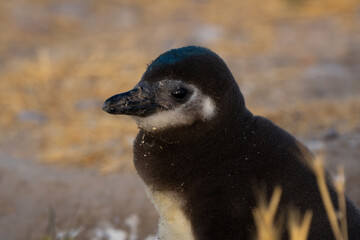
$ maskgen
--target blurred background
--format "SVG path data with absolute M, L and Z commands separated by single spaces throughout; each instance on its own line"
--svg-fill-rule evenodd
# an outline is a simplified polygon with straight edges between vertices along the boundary
M 248 108 L 255 113 L 267 117 L 296 136 L 314 151 L 324 153 L 331 173 L 340 165 L 344 165 L 347 178 L 347 193 L 359 207 L 360 200 L 360 2 L 356 0 L 254 0 L 250 1 L 220 0 L 121 0 L 117 1 L 85 0 L 15 0 L 0 2 L 0 239 L 60 239 L 102 239 L 123 240 L 150 239 L 155 234 L 158 216 L 147 199 L 141 182 L 132 165 L 132 144 L 138 128 L 129 117 L 107 115 L 101 108 L 103 101 L 114 94 L 129 90 L 139 81 L 148 64 L 161 53 L 170 49 L 190 45 L 200 45 L 210 48 L 221 56 L 231 69 L 245 97 Z

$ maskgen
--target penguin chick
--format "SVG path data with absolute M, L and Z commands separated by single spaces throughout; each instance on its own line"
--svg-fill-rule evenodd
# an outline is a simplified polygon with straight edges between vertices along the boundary
M 239 240 L 254 239 L 257 233 L 252 213 L 258 202 L 254 192 L 259 187 L 268 199 L 276 186 L 281 186 L 282 192 L 277 217 L 283 219 L 281 239 L 289 239 L 286 229 L 286 219 L 290 209 L 297 209 L 302 213 L 310 209 L 313 213 L 308 240 L 330 240 L 334 238 L 310 163 L 314 159 L 308 149 L 288 133 L 263 117 L 255 116 L 246 108 L 243 96 L 229 69 L 221 58 L 213 52 L 203 47 L 190 46 L 165 52 L 151 63 L 134 89 L 107 99 L 102 109 L 112 114 L 123 114 L 132 116 L 138 124 L 140 130 L 134 143 L 134 162 L 138 173 L 144 182 L 149 196 L 160 215 L 159 232 L 159 240 Z M 360 214 L 354 205 L 347 199 L 347 217 L 349 240 L 360 239 Z M 336 193 L 330 183 L 328 185 L 332 201 L 337 206 Z

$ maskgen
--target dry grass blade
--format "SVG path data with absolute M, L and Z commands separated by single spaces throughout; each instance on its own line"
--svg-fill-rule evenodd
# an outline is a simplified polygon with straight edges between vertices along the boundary
M 314 160 L 313 165 L 313 169 L 314 169 L 317 180 L 318 185 L 320 192 L 326 211 L 333 232 L 336 239 L 337 240 L 345 240 L 340 229 L 337 217 L 336 211 L 332 203 L 329 192 L 326 182 L 326 178 L 323 163 L 323 159 L 319 157 L 318 157 Z
M 55 239 L 56 237 L 56 218 L 54 209 L 50 206 L 49 209 L 49 216 L 47 230 L 46 229 L 47 234 L 47 238 L 51 239 Z
M 259 206 L 253 210 L 254 220 L 255 218 L 255 223 L 257 227 L 257 238 L 255 239 L 262 240 L 274 240 L 279 239 L 279 234 L 280 230 L 279 226 L 276 225 L 275 220 L 274 222 L 276 213 L 280 200 L 282 191 L 280 187 L 276 187 L 274 191 L 269 204 L 266 203 L 264 198 L 260 199 Z
M 334 180 L 334 185 L 338 195 L 339 208 L 340 212 L 339 219 L 340 217 L 340 222 L 341 232 L 344 240 L 348 240 L 347 223 L 346 212 L 346 208 L 345 189 L 345 179 L 344 168 L 342 167 L 338 167 L 338 174 L 336 178 Z
M 302 221 L 300 221 L 300 216 L 299 212 L 295 211 L 290 212 L 290 217 L 288 225 L 291 240 L 306 240 L 309 232 L 311 220 L 312 218 L 312 213 L 311 211 L 307 211 L 304 216 Z

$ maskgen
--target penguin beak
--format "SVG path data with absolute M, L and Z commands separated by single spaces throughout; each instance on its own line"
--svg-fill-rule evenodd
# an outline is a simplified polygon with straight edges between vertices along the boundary
M 153 92 L 151 89 L 137 85 L 135 88 L 127 92 L 118 94 L 113 96 L 109 98 L 105 101 L 103 106 L 103 110 L 111 114 L 122 114 L 136 116 L 145 117 L 155 112 L 159 105 L 155 101 L 155 97 Z

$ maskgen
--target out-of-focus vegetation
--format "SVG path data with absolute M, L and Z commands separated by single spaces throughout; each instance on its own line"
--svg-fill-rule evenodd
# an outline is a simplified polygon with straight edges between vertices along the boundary
M 360 77 L 360 3 L 356 0 L 296 0 L 264 0 L 242 1 L 191 0 L 159 1 L 136 0 L 130 1 L 68 0 L 61 1 L 51 0 L 15 1 L 0 1 L 0 114 L 1 143 L 26 140 L 34 145 L 32 153 L 44 161 L 62 164 L 95 165 L 107 172 L 121 168 L 131 168 L 131 145 L 137 130 L 135 124 L 127 117 L 110 116 L 101 110 L 102 102 L 111 95 L 129 89 L 137 83 L 148 63 L 160 53 L 171 48 L 194 44 L 208 47 L 221 55 L 229 65 L 244 92 L 249 107 L 256 113 L 264 114 L 294 133 L 301 135 L 319 133 L 329 128 L 335 128 L 341 131 L 349 131 L 359 126 L 360 112 Z M 16 153 L 25 155 L 30 153 L 17 148 Z
M 334 237 L 337 240 L 348 240 L 346 203 L 345 192 L 345 182 L 344 169 L 339 166 L 337 176 L 332 181 L 338 196 L 339 206 L 334 206 L 330 196 L 329 190 L 327 186 L 327 178 L 324 169 L 324 160 L 320 154 L 314 160 L 311 165 L 316 177 L 319 190 Z M 281 239 L 283 230 L 281 220 L 275 218 L 278 210 L 282 192 L 281 187 L 277 186 L 274 191 L 268 204 L 264 195 L 260 195 L 258 206 L 253 209 L 253 213 L 256 226 L 257 227 L 256 240 L 276 240 Z M 287 229 L 289 233 L 289 239 L 294 240 L 306 240 L 308 236 L 310 228 L 313 212 L 310 210 L 306 210 L 302 217 L 297 209 L 290 209 L 287 225 Z

